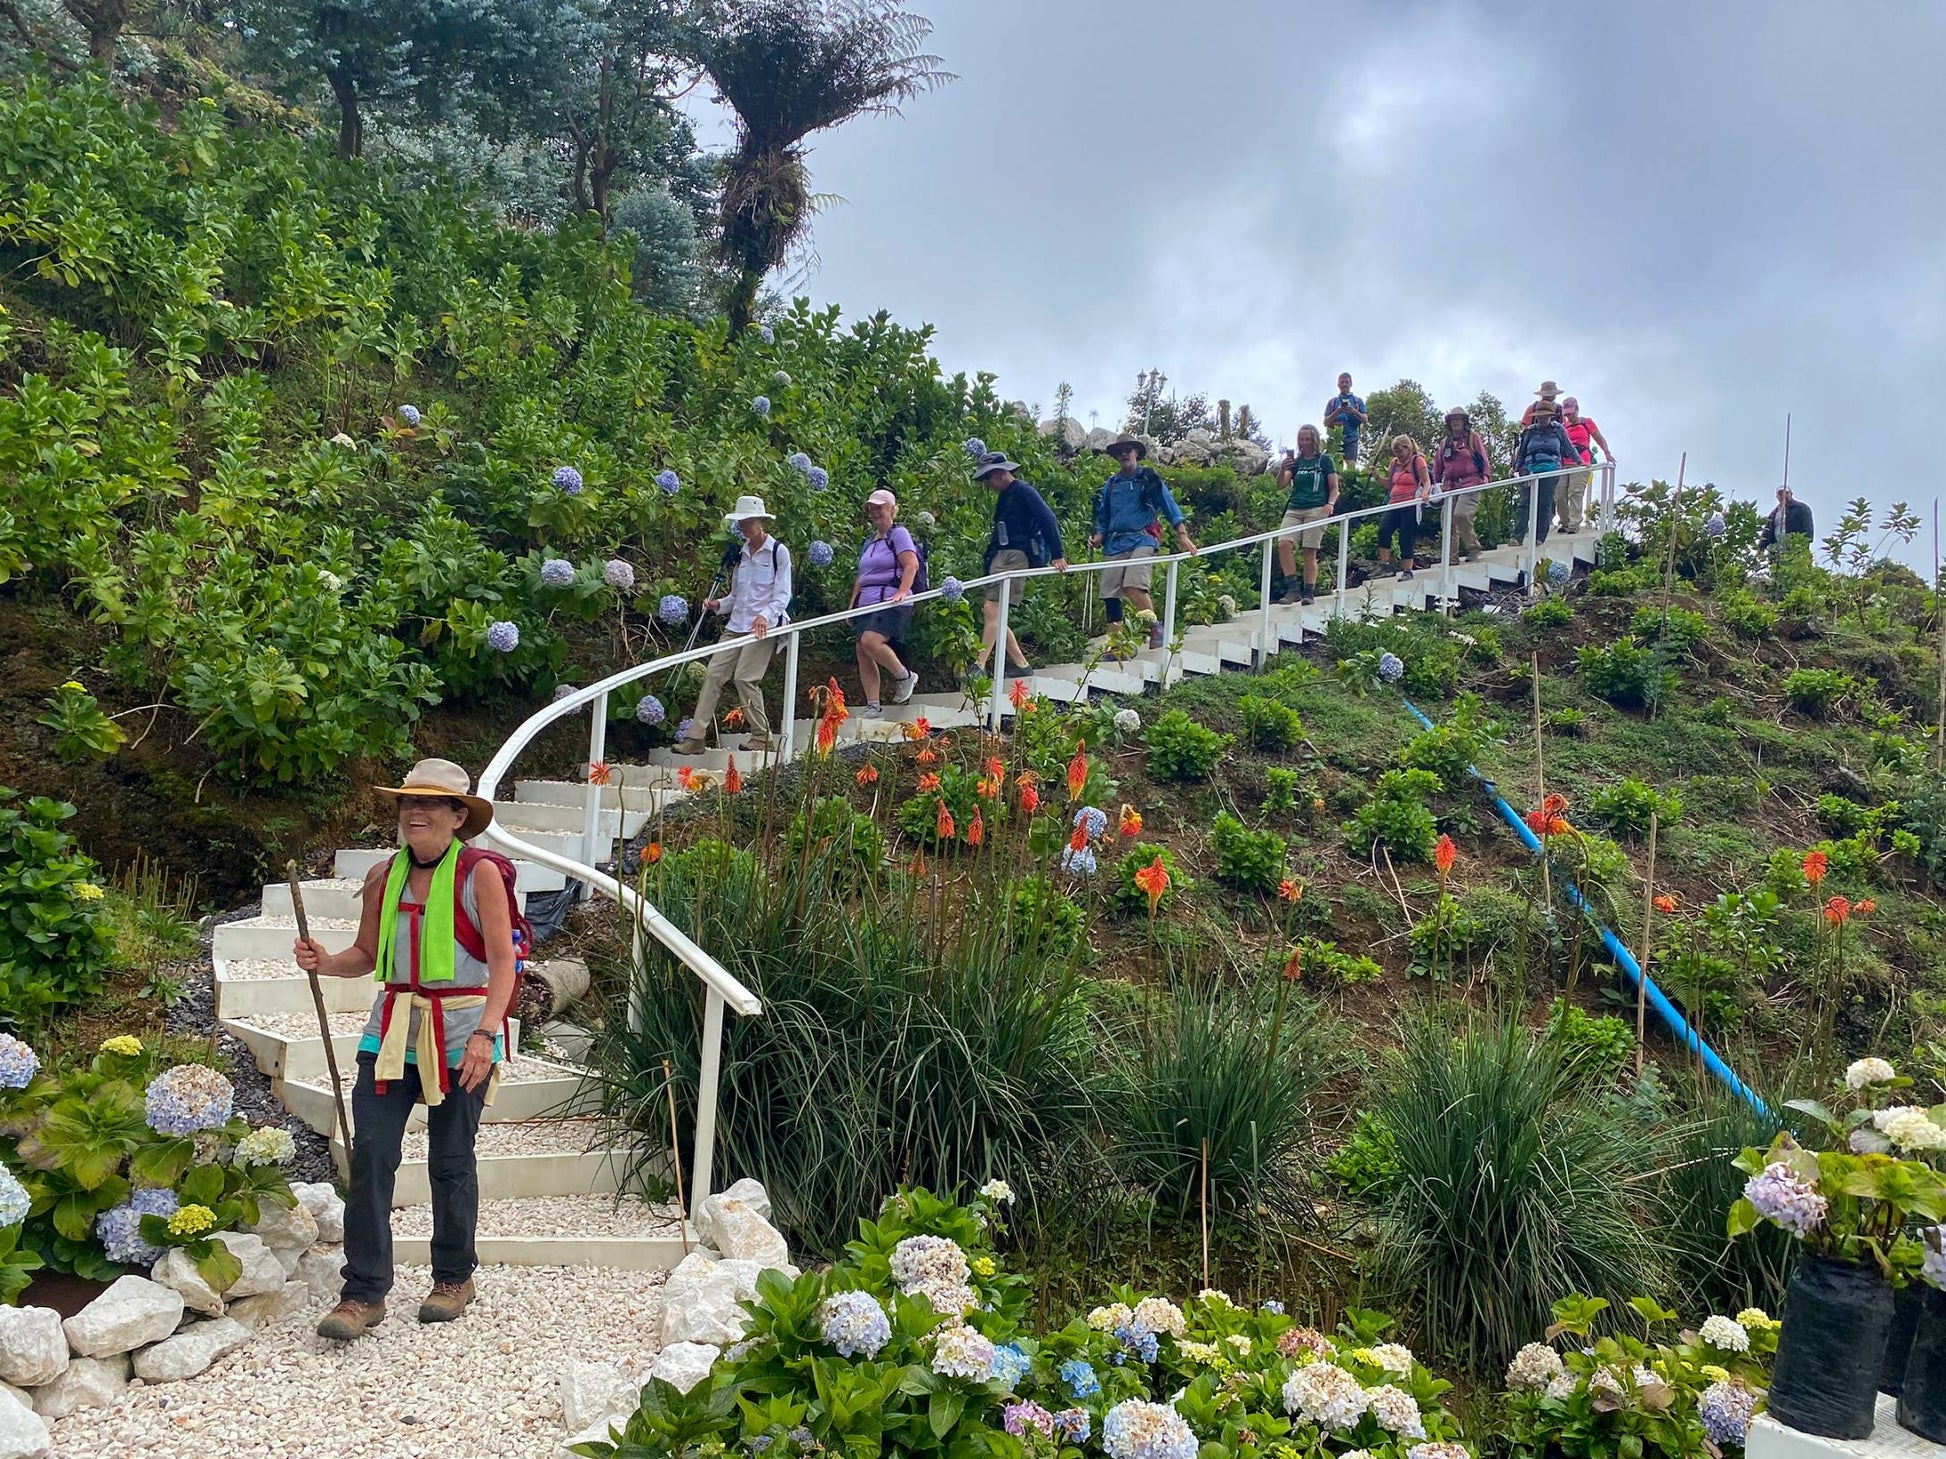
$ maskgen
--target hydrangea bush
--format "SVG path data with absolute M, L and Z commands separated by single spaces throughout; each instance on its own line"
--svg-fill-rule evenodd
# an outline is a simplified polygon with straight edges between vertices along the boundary
M 1303 1327 L 1273 1302 L 1249 1309 L 1212 1290 L 1183 1301 L 1118 1288 L 1103 1305 L 1053 1331 L 1035 1331 L 1026 1320 L 1027 1282 L 1007 1272 L 995 1245 L 1013 1196 L 1005 1182 L 990 1182 L 963 1208 L 916 1189 L 894 1196 L 834 1266 L 789 1280 L 776 1271 L 762 1274 L 749 1331 L 688 1395 L 652 1379 L 617 1443 L 589 1442 L 574 1446 L 584 1456 L 750 1454 L 772 1459 L 816 1453 L 1042 1456 L 1106 1455 L 1108 1459 L 1325 1459 L 1361 1451 L 1371 1459 L 1470 1459 L 1456 1421 L 1441 1404 L 1447 1388 L 1401 1344 L 1383 1341 L 1389 1318 L 1356 1310 L 1335 1338 Z

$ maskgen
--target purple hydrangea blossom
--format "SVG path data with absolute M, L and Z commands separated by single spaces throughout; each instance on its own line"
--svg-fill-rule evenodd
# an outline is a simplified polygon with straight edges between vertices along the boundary
M 969 437 L 963 444 L 963 449 L 969 457 L 977 459 L 985 455 L 987 451 L 986 443 L 979 437 Z
M 809 455 L 801 451 L 790 453 L 786 463 L 801 474 L 808 474 L 813 464 Z
M 1006 1405 L 1003 1410 L 1003 1426 L 1007 1433 L 1017 1438 L 1022 1437 L 1030 1427 L 1042 1434 L 1051 1437 L 1054 1430 L 1054 1416 L 1039 1404 L 1029 1400 Z
M 1724 513 L 1720 510 L 1712 513 L 1705 526 L 1706 534 L 1713 539 L 1723 537 L 1727 531 L 1727 523 Z
M 603 568 L 603 580 L 609 586 L 624 592 L 630 591 L 635 587 L 636 576 L 632 565 L 619 557 L 608 561 Z
M 552 475 L 552 484 L 558 489 L 571 496 L 580 494 L 584 486 L 583 476 L 575 467 L 565 465 L 556 469 Z
M 764 345 L 771 345 L 775 343 L 775 334 L 770 325 L 762 325 L 759 329 L 759 335 Z
M 768 397 L 760 395 L 751 400 L 751 409 L 760 417 L 768 417 L 771 412 L 771 403 Z
M 231 1115 L 234 1090 L 229 1080 L 216 1070 L 200 1065 L 177 1065 L 156 1076 L 146 1088 L 146 1120 L 151 1128 L 162 1134 L 180 1137 L 224 1127 Z
M 0 1088 L 23 1089 L 30 1083 L 40 1067 L 38 1055 L 28 1044 L 10 1034 L 0 1033 Z
M 1062 1381 L 1067 1384 L 1073 1396 L 1077 1398 L 1088 1398 L 1100 1393 L 1100 1380 L 1091 1364 L 1081 1358 L 1071 1358 L 1060 1364 L 1059 1375 Z
M 789 388 L 793 382 L 789 373 L 780 369 L 773 374 L 773 382 L 776 387 L 782 389 Z
M 1388 651 L 1381 654 L 1378 669 L 1380 679 L 1388 683 L 1397 683 L 1403 676 L 1405 667 L 1401 659 L 1396 655 Z
M 689 616 L 689 607 L 685 599 L 675 594 L 667 594 L 660 600 L 657 610 L 657 616 L 662 623 L 671 627 L 679 626 L 687 621 Z
M 813 465 L 806 474 L 810 485 L 814 490 L 823 491 L 829 487 L 829 475 L 825 468 Z
M 861 1354 L 868 1360 L 874 1358 L 891 1337 L 890 1322 L 881 1304 L 869 1292 L 852 1290 L 833 1293 L 820 1307 L 821 1335 L 844 1358 Z
M 1285 1306 L 1281 1301 L 1274 1299 L 1266 1299 L 1260 1305 L 1260 1310 L 1271 1315 L 1283 1315 L 1285 1311 Z
M 957 603 L 963 600 L 965 593 L 964 585 L 955 577 L 949 575 L 943 579 L 940 585 L 940 595 L 943 600 L 949 603 Z
M 635 713 L 638 722 L 652 727 L 661 724 L 666 720 L 666 709 L 660 700 L 652 694 L 646 694 L 638 703 Z
M 1812 1182 L 1795 1174 L 1785 1162 L 1768 1164 L 1763 1171 L 1746 1182 L 1743 1194 L 1762 1217 L 1803 1238 L 1825 1221 L 1828 1202 Z
M 553 702 L 558 702 L 577 692 L 576 686 L 564 683 L 557 685 L 552 697 Z
M 694 732 L 695 724 L 693 717 L 685 717 L 679 721 L 676 732 L 678 738 L 682 740 L 688 740 Z
M 1085 1443 L 1091 1435 L 1092 1426 L 1090 1413 L 1085 1408 L 1073 1407 L 1061 1411 L 1053 1415 L 1054 1425 L 1069 1442 L 1078 1445 Z
M 0 1229 L 10 1228 L 23 1222 L 31 1211 L 32 1199 L 10 1169 L 0 1165 Z
M 418 408 L 411 404 L 402 404 L 397 411 L 398 418 L 408 427 L 417 427 L 421 421 L 421 414 Z
M 491 623 L 487 629 L 486 640 L 489 647 L 503 654 L 513 652 L 520 644 L 520 633 L 517 624 L 506 620 L 498 620 Z
M 1564 585 L 1571 579 L 1571 569 L 1567 562 L 1559 560 L 1550 560 L 1548 570 L 1549 581 L 1556 586 Z
M 656 475 L 655 480 L 659 488 L 667 494 L 675 494 L 680 490 L 681 480 L 678 474 L 672 469 L 665 468 Z
M 834 559 L 835 554 L 832 545 L 821 540 L 814 540 L 808 545 L 807 558 L 811 567 L 816 568 L 828 567 Z
M 1744 1445 L 1757 1400 L 1757 1394 L 1738 1380 L 1713 1382 L 1701 1395 L 1698 1405 L 1698 1413 L 1711 1440 L 1718 1445 Z
M 544 560 L 540 570 L 540 577 L 543 584 L 551 588 L 562 588 L 571 585 L 575 577 L 575 569 L 573 563 L 568 559 L 550 558 Z
M 163 1250 L 145 1241 L 140 1234 L 140 1218 L 147 1214 L 167 1219 L 179 1209 L 179 1200 L 172 1190 L 161 1188 L 135 1190 L 129 1201 L 103 1212 L 96 1218 L 95 1233 L 109 1259 L 125 1265 L 148 1266 L 161 1259 Z

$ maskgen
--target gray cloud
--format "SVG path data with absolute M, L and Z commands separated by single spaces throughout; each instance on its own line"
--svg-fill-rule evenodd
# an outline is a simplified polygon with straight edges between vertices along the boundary
M 1686 449 L 1690 476 L 1765 499 L 1778 480 L 1785 411 L 1794 412 L 1793 478 L 1826 524 L 1851 495 L 1932 507 L 1934 441 L 1946 392 L 1946 175 L 1936 150 L 1946 133 L 1946 6 L 1923 0 L 1863 3 L 1451 3 L 1126 0 L 933 0 L 934 47 L 961 80 L 893 120 L 861 120 L 816 141 L 813 186 L 848 200 L 817 221 L 819 267 L 803 287 L 818 300 L 935 324 L 947 368 L 996 370 L 1005 394 L 1047 403 L 1061 379 L 1075 384 L 1078 412 L 1112 424 L 1137 370 L 1159 363 L 1175 384 L 1251 403 L 1282 439 L 1315 413 L 1343 367 L 1367 390 L 1408 374 L 1447 402 L 1487 389 L 1518 405 L 1544 375 L 1560 379 L 1602 425 L 1630 476 L 1672 477 Z

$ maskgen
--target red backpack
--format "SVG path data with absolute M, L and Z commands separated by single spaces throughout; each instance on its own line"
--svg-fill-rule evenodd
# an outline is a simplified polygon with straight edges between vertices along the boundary
M 518 1005 L 525 965 L 534 941 L 532 926 L 521 909 L 516 894 L 518 871 L 509 858 L 499 852 L 484 848 L 462 847 L 456 868 L 454 933 L 456 940 L 469 955 L 483 963 L 487 961 L 487 949 L 483 935 L 467 913 L 464 904 L 464 890 L 474 868 L 483 861 L 490 863 L 499 871 L 507 896 L 515 958 L 515 986 L 507 1007 L 510 1014 Z

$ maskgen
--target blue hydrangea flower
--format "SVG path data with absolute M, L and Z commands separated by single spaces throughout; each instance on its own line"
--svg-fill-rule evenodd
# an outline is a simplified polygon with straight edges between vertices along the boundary
M 689 607 L 685 599 L 675 594 L 664 595 L 658 604 L 657 615 L 660 621 L 671 627 L 678 626 L 686 622 L 689 616 Z
M 814 540 L 808 545 L 807 556 L 810 566 L 814 568 L 823 568 L 831 565 L 835 555 L 833 547 L 828 543 L 821 540 Z
M 1567 562 L 1559 560 L 1550 560 L 1548 571 L 1549 581 L 1558 586 L 1567 583 L 1571 576 L 1571 568 Z
M 1713 1382 L 1702 1394 L 1698 1404 L 1698 1413 L 1710 1438 L 1718 1445 L 1745 1445 L 1749 1425 L 1754 1414 L 1757 1394 L 1738 1380 Z
M 656 475 L 655 480 L 659 488 L 667 494 L 675 494 L 680 490 L 681 480 L 678 474 L 672 469 L 665 468 Z
M 778 370 L 773 374 L 773 382 L 776 387 L 781 389 L 788 388 L 792 383 L 792 378 L 786 371 Z
M 787 458 L 787 464 L 802 474 L 808 474 L 813 463 L 809 455 L 799 450 L 790 454 Z
M 771 403 L 768 397 L 759 395 L 751 401 L 751 407 L 755 413 L 761 417 L 768 417 L 771 412 Z
M 571 585 L 575 577 L 575 569 L 573 563 L 566 559 L 550 558 L 543 561 L 540 573 L 541 581 L 546 586 L 552 588 L 562 588 Z
M 970 457 L 976 459 L 985 455 L 987 451 L 987 444 L 979 437 L 969 437 L 963 444 L 964 451 Z
M 1071 846 L 1065 846 L 1061 852 L 1060 867 L 1074 877 L 1092 877 L 1098 872 L 1098 862 L 1095 852 L 1090 848 L 1083 848 L 1078 851 Z
M 638 721 L 644 725 L 653 726 L 662 724 L 666 718 L 666 709 L 660 700 L 652 694 L 646 694 L 638 703 L 635 713 Z
M 1381 654 L 1378 669 L 1379 678 L 1388 683 L 1396 683 L 1402 678 L 1405 667 L 1401 659 L 1396 655 L 1388 651 Z
M 992 1367 L 992 1377 L 1000 1382 L 1007 1391 L 1014 1391 L 1031 1369 L 1031 1361 L 1020 1347 L 1013 1342 L 996 1347 Z
M 583 489 L 584 483 L 581 473 L 574 467 L 565 465 L 556 469 L 552 476 L 552 483 L 556 488 L 569 495 L 579 495 Z
M 943 579 L 940 585 L 940 594 L 942 599 L 949 603 L 958 603 L 965 597 L 965 588 L 956 577 L 949 575 Z
M 810 485 L 815 491 L 824 491 L 829 487 L 829 472 L 824 468 L 817 466 L 812 466 L 806 474 Z
M 1266 1299 L 1260 1305 L 1260 1310 L 1271 1315 L 1282 1315 L 1286 1312 L 1285 1306 L 1281 1301 L 1274 1299 Z
M 139 1223 L 142 1215 L 153 1215 L 164 1218 L 174 1215 L 180 1206 L 173 1190 L 158 1188 L 136 1190 L 129 1201 L 99 1214 L 96 1219 L 95 1234 L 110 1260 L 126 1265 L 143 1266 L 151 1265 L 162 1257 L 164 1251 L 141 1238 Z
M 1100 1392 L 1100 1381 L 1091 1364 L 1079 1358 L 1063 1361 L 1059 1370 L 1062 1381 L 1067 1384 L 1072 1395 L 1079 1399 L 1095 1396 Z
M 180 1137 L 221 1128 L 230 1119 L 234 1091 L 230 1081 L 218 1071 L 199 1065 L 177 1065 L 156 1076 L 146 1088 L 146 1120 L 151 1128 L 162 1134 Z
M 775 337 L 773 329 L 767 324 L 759 327 L 760 338 L 765 345 L 771 345 L 775 343 Z
M 1078 828 L 1085 825 L 1089 840 L 1098 839 L 1105 831 L 1107 820 L 1105 812 L 1095 806 L 1085 806 L 1076 811 L 1071 824 Z
M 933 513 L 927 510 L 922 510 L 916 514 L 915 520 L 918 526 L 924 529 L 932 529 L 936 524 L 936 519 Z
M 399 420 L 409 427 L 416 427 L 421 422 L 421 414 L 417 407 L 411 404 L 403 404 L 398 409 L 397 413 Z
M 489 625 L 486 636 L 487 645 L 499 653 L 510 653 L 518 647 L 520 640 L 519 628 L 515 623 L 505 620 L 496 620 Z
M 0 1033 L 0 1088 L 23 1089 L 30 1083 L 40 1067 L 38 1055 L 29 1045 L 10 1034 Z
M 1159 1349 L 1159 1341 L 1156 1333 L 1144 1327 L 1133 1325 L 1124 1325 L 1114 1329 L 1114 1335 L 1121 1344 L 1124 1355 L 1134 1356 L 1144 1362 L 1156 1362 Z M 1092 856 L 1092 852 L 1083 854 Z
M 564 683 L 557 685 L 552 697 L 553 702 L 557 702 L 577 692 L 576 686 Z
M 0 1165 L 0 1229 L 17 1225 L 25 1219 L 31 1208 L 31 1198 L 18 1180 L 9 1169 Z
M 1727 533 L 1727 523 L 1724 513 L 1716 510 L 1707 521 L 1705 531 L 1710 538 L 1720 538 Z
M 1075 1407 L 1054 1413 L 1053 1419 L 1056 1430 L 1069 1442 L 1076 1445 L 1084 1444 L 1090 1436 L 1092 1427 L 1090 1415 L 1086 1409 Z
M 686 740 L 690 738 L 694 730 L 694 717 L 685 717 L 679 721 L 676 732 L 678 739 Z
M 854 1290 L 834 1293 L 820 1307 L 821 1335 L 843 1358 L 861 1354 L 868 1360 L 874 1358 L 890 1338 L 891 1331 L 888 1317 L 879 1302 L 867 1292 Z
M 636 577 L 633 566 L 624 560 L 617 558 L 608 561 L 603 568 L 603 579 L 606 584 L 623 592 L 631 591 L 635 585 Z

